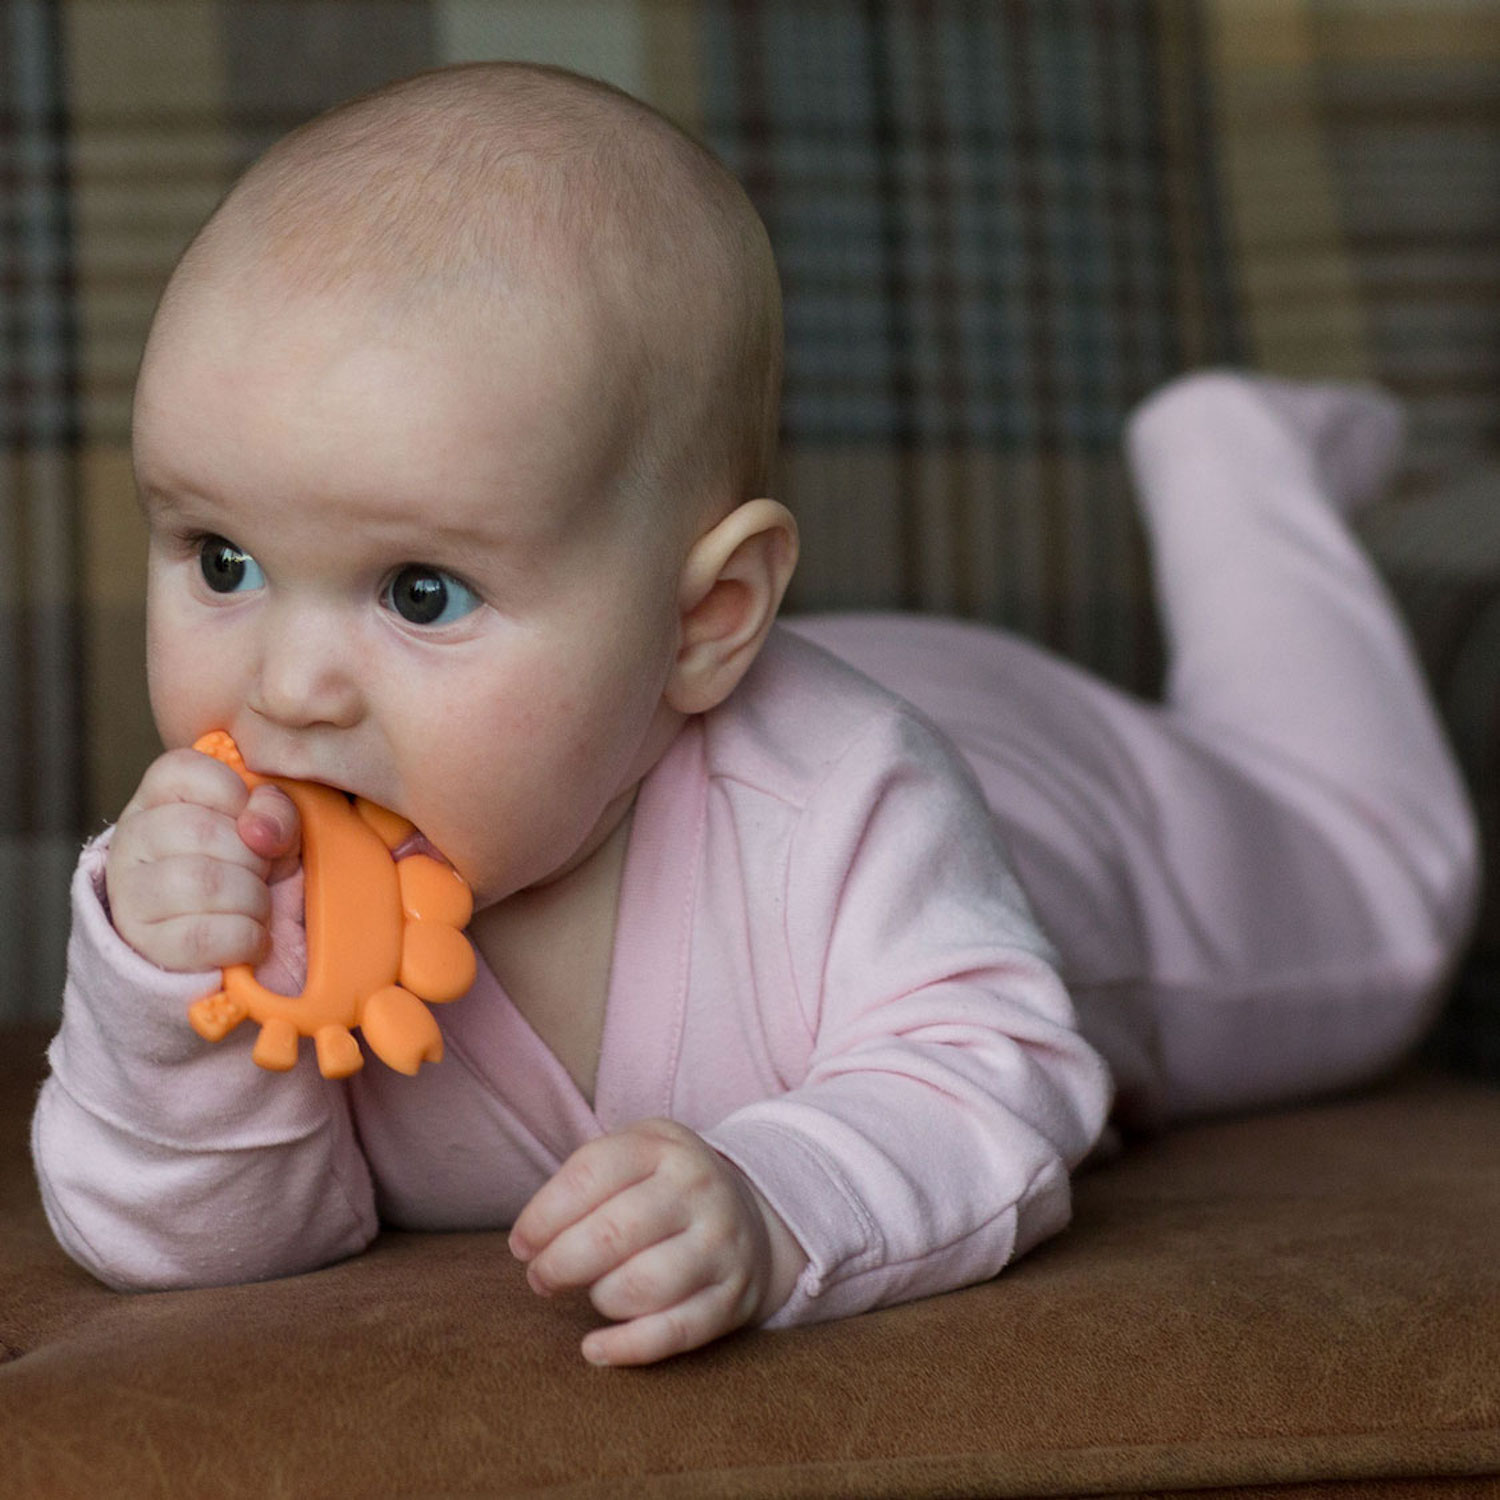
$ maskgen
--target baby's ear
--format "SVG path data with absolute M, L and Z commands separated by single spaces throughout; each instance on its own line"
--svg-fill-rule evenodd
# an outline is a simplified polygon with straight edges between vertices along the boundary
M 721 703 L 739 682 L 755 658 L 778 611 L 798 558 L 798 528 L 790 512 L 777 501 L 761 498 L 740 505 L 693 544 L 680 575 L 678 595 L 680 638 L 678 655 L 664 695 L 669 706 L 683 715 L 705 712 Z

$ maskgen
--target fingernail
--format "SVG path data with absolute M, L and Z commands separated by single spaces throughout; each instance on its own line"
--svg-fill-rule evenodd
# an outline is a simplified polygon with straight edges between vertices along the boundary
M 585 1360 L 595 1367 L 604 1368 L 610 1366 L 610 1359 L 590 1340 L 586 1339 L 580 1347 Z

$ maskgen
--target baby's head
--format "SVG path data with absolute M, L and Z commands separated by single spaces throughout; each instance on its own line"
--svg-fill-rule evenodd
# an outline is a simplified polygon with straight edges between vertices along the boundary
M 151 536 L 149 627 L 153 709 L 169 746 L 229 727 L 256 769 L 338 783 L 411 816 L 490 901 L 570 866 L 606 833 L 687 715 L 716 706 L 757 654 L 796 559 L 795 525 L 765 494 L 773 456 L 780 369 L 780 300 L 766 234 L 738 184 L 710 155 L 645 106 L 608 87 L 550 69 L 488 63 L 423 75 L 346 104 L 290 135 L 247 173 L 182 258 L 153 325 L 136 397 L 136 466 Z M 488 827 L 465 829 L 453 803 L 457 789 L 510 823 L 508 853 Z
M 201 306 L 204 289 L 270 302 L 339 304 L 421 339 L 467 339 L 506 359 L 505 337 L 519 317 L 539 336 L 553 383 L 569 378 L 620 495 L 646 497 L 661 518 L 675 511 L 692 527 L 768 490 L 775 447 L 781 366 L 781 309 L 775 266 L 764 228 L 739 184 L 717 159 L 652 109 L 609 85 L 550 68 L 498 62 L 442 69 L 394 84 L 331 110 L 280 141 L 242 178 L 179 263 L 157 319 L 167 325 Z M 584 434 L 570 426 L 557 440 L 574 446 Z

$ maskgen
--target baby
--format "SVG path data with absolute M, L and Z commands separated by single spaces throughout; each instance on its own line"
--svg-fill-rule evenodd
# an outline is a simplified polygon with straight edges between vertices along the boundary
M 1399 422 L 1378 395 L 1209 375 L 1171 386 L 1132 419 L 1128 450 L 1147 513 L 1173 664 L 1165 706 L 1139 703 L 1030 645 L 979 626 L 885 616 L 774 623 L 798 553 L 796 522 L 768 493 L 778 410 L 781 309 L 764 228 L 725 168 L 641 103 L 555 70 L 492 63 L 426 74 L 340 107 L 286 138 L 240 181 L 176 268 L 151 332 L 136 394 L 135 463 L 150 538 L 148 671 L 165 752 L 79 867 L 65 1014 L 35 1119 L 34 1152 L 51 1225 L 72 1256 L 117 1288 L 193 1286 L 295 1273 L 361 1250 L 383 1222 L 416 1229 L 503 1227 L 538 1293 L 585 1289 L 605 1321 L 582 1345 L 598 1364 L 658 1361 L 742 1327 L 835 1317 L 989 1277 L 1068 1220 L 1069 1179 L 1114 1113 L 1127 1126 L 1271 1102 L 1368 1079 L 1418 1036 L 1470 918 L 1476 854 L 1468 808 L 1398 625 L 1338 513 L 1378 490 L 1394 459 Z M 473 887 L 479 975 L 470 994 L 439 1012 L 447 1059 L 407 1079 L 373 1061 L 345 1083 L 253 1068 L 244 1033 L 206 1047 L 185 1022 L 219 966 L 249 960 L 290 991 L 303 964 L 295 808 L 187 746 L 222 727 L 258 772 L 322 781 L 403 814 Z

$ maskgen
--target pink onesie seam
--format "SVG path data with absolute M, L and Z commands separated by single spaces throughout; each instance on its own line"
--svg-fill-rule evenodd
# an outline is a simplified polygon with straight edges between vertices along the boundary
M 331 1174 L 337 1186 L 363 1248 L 367 1248 L 375 1233 L 379 1232 L 381 1222 L 378 1208 L 374 1175 L 364 1149 L 346 1092 L 342 1122 L 336 1112 L 328 1121 L 335 1130 L 346 1125 L 355 1156 L 364 1167 L 364 1187 L 367 1191 L 362 1194 L 348 1178 L 343 1153 L 335 1153 L 331 1165 Z M 372 1224 L 372 1233 L 365 1233 L 364 1228 L 367 1220 Z M 360 1204 L 363 1198 L 368 1198 L 368 1211 Z
M 930 1263 L 933 1258 L 957 1251 L 977 1238 L 989 1235 L 998 1223 L 1007 1227 L 1005 1258 L 984 1280 L 991 1280 L 1016 1261 L 1022 1207 L 1031 1200 L 1038 1183 L 1045 1178 L 1056 1175 L 1055 1164 L 1046 1164 L 1033 1171 L 1022 1190 L 1013 1200 L 961 1234 L 919 1253 L 896 1259 L 879 1258 L 874 1264 L 865 1264 L 876 1252 L 874 1246 L 862 1256 L 848 1258 L 843 1264 L 846 1269 L 809 1267 L 791 1299 L 816 1307 L 819 1298 L 833 1290 L 845 1295 L 872 1280 L 879 1282 L 901 1274 L 905 1269 Z M 781 1309 L 770 1322 L 780 1327 Z M 878 1290 L 874 1306 L 882 1305 Z M 1061 1227 L 1072 1217 L 1068 1211 Z M 962 1285 L 975 1284 L 971 1279 Z
M 783 952 L 787 955 L 786 967 L 793 994 L 797 1014 L 801 1021 L 806 1045 L 810 1051 L 816 1046 L 817 1032 L 804 998 L 803 988 L 798 981 L 798 966 L 795 960 L 796 946 L 790 927 L 793 908 L 792 897 L 795 835 L 795 830 L 787 840 L 782 858 L 781 938 Z M 823 968 L 826 973 L 827 954 L 825 945 Z
M 685 1037 L 685 1017 L 691 972 L 693 915 L 696 907 L 699 881 L 688 880 L 679 906 L 677 936 L 679 951 L 675 977 L 675 992 L 672 997 L 673 1019 L 670 1030 L 671 1046 L 662 1075 L 662 1089 L 658 1114 L 666 1119 L 672 1117 L 677 1078 Z M 698 800 L 692 832 L 693 863 L 701 864 L 708 818 L 708 779 L 704 778 L 704 795 Z
M 901 700 L 895 700 L 890 714 L 873 714 L 830 763 L 798 807 L 804 815 L 826 786 L 840 774 L 846 762 L 865 742 L 903 720 L 911 720 L 926 728 L 932 728 L 918 710 Z M 804 826 L 804 818 L 800 818 L 787 841 L 782 923 L 783 940 L 789 954 L 796 952 L 796 944 L 789 928 L 793 908 L 792 895 L 793 868 L 797 862 L 799 836 Z M 859 860 L 860 852 L 869 836 L 869 827 L 874 808 L 874 803 L 865 812 L 859 836 L 849 853 L 833 904 L 835 910 L 841 909 L 844 889 L 848 880 L 848 872 Z M 818 994 L 827 994 L 827 972 L 833 935 L 830 929 L 823 944 L 818 977 Z M 810 1041 L 817 1038 L 817 1021 L 809 1014 L 800 989 L 796 993 L 797 1006 Z M 792 965 L 792 983 L 796 987 L 796 966 Z
M 800 811 L 804 808 L 808 799 L 788 796 L 785 792 L 751 779 L 737 772 L 715 770 L 708 775 L 709 783 L 723 783 L 739 787 L 774 801 L 783 806 Z

